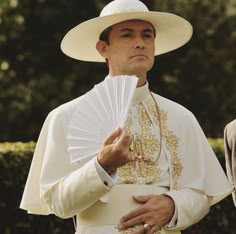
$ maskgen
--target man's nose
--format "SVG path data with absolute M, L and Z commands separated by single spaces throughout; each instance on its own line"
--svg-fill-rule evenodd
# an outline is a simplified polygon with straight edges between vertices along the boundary
M 145 47 L 144 39 L 140 36 L 137 36 L 135 39 L 135 48 L 142 49 Z

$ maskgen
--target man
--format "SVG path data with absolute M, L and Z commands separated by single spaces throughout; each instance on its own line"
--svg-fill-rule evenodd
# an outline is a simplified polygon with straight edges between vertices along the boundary
M 108 4 L 102 11 L 99 17 L 82 23 L 67 33 L 62 42 L 61 49 L 70 57 L 87 61 L 103 62 L 107 61 L 109 72 L 108 79 L 121 75 L 136 75 L 139 79 L 127 120 L 125 130 L 115 129 L 104 141 L 97 156 L 80 164 L 70 162 L 70 154 L 68 150 L 71 146 L 68 139 L 71 134 L 71 121 L 76 109 L 80 108 L 82 97 L 53 110 L 49 115 L 44 124 L 37 145 L 22 200 L 21 207 L 29 212 L 39 214 L 46 214 L 53 213 L 60 217 L 65 218 L 76 216 L 77 224 L 76 233 L 136 233 L 177 233 L 200 220 L 208 213 L 210 206 L 221 200 L 231 192 L 228 181 L 207 140 L 193 115 L 183 107 L 175 103 L 149 91 L 147 79 L 147 72 L 152 68 L 154 61 L 154 56 L 176 49 L 186 43 L 192 35 L 192 27 L 187 21 L 178 16 L 172 14 L 156 12 L 150 12 L 144 4 L 137 0 L 115 0 Z
M 232 196 L 235 207 L 236 205 L 236 189 L 235 191 L 236 183 L 236 119 L 234 120 L 233 120 L 225 126 L 224 133 L 224 140 L 226 165 L 227 175 L 231 184 L 234 189 L 233 193 L 232 191 Z

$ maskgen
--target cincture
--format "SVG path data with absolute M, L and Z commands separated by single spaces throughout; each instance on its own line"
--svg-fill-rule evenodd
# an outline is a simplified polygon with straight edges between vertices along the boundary
M 108 194 L 108 202 L 104 203 L 98 200 L 94 205 L 87 209 L 83 212 L 77 215 L 77 226 L 80 229 L 96 226 L 111 225 L 117 225 L 121 217 L 126 214 L 132 210 L 137 208 L 139 205 L 133 201 L 132 196 L 135 195 L 158 194 L 162 194 L 168 191 L 168 188 L 159 187 L 154 184 L 150 185 L 146 185 L 132 184 L 127 185 L 121 184 L 123 185 L 115 185 L 112 189 Z M 177 231 L 170 231 L 162 228 L 161 234 L 170 234 L 168 233 L 177 234 L 181 232 Z

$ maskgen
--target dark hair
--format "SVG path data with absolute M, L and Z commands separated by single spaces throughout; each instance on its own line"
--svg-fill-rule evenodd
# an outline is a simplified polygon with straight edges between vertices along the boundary
M 99 40 L 104 41 L 109 45 L 109 36 L 112 30 L 112 26 L 111 26 L 107 28 L 100 34 L 99 39 Z
M 99 39 L 99 40 L 103 41 L 107 43 L 108 46 L 109 44 L 109 37 L 112 30 L 112 26 L 111 26 L 107 28 L 100 34 Z M 105 58 L 107 66 L 109 67 L 109 63 L 107 58 L 106 60 Z

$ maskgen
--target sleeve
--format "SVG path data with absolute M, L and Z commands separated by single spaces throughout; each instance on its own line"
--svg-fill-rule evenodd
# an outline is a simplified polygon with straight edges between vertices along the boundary
M 42 201 L 47 204 L 52 213 L 62 218 L 67 218 L 86 209 L 98 200 L 109 191 L 109 189 L 100 177 L 96 169 L 93 158 L 78 169 L 79 165 L 75 163 L 71 163 L 67 148 L 68 148 L 66 137 L 68 134 L 66 129 L 67 129 L 68 124 L 65 117 L 62 113 L 58 113 L 53 119 L 50 126 L 47 141 L 47 145 L 44 156 L 40 179 L 40 196 Z
M 171 190 L 165 194 L 169 196 L 174 200 L 177 214 L 177 219 L 176 226 L 172 228 L 179 230 L 183 230 L 202 219 L 209 211 L 210 207 L 230 194 L 232 189 L 226 176 L 221 166 L 208 141 L 196 119 L 191 113 L 184 116 L 184 121 L 181 122 L 179 128 L 176 132 L 178 132 L 178 145 L 179 147 L 175 158 L 169 154 L 170 161 L 172 166 L 170 172 L 172 176 L 171 185 Z M 177 186 L 172 186 L 177 184 Z
M 209 197 L 212 197 L 211 201 L 211 205 L 215 204 L 227 196 L 232 192 L 232 189 L 224 171 L 218 160 L 207 139 L 196 119 L 193 115 L 192 115 L 185 118 L 182 129 L 182 134 L 180 134 L 180 155 L 182 166 L 182 171 L 179 182 L 178 190 L 189 188 L 204 194 Z
M 199 191 L 193 190 L 194 189 L 189 189 L 185 188 L 187 189 L 176 190 L 172 190 L 168 192 L 165 193 L 166 195 L 171 197 L 174 201 L 177 215 L 176 225 L 171 227 L 169 226 L 165 227 L 167 228 L 175 230 L 183 230 L 197 222 L 203 218 L 209 211 L 212 198 L 207 196 Z
M 110 188 L 114 186 L 115 184 L 115 183 L 111 176 L 102 168 L 97 159 L 97 156 L 94 160 L 95 164 L 95 166 L 100 177 L 104 182 L 104 184 L 108 186 Z
M 63 218 L 67 218 L 71 217 L 84 210 L 93 204 L 109 191 L 109 188 L 105 185 L 103 181 L 100 177 L 97 171 L 94 160 L 91 160 L 84 165 L 84 166 L 77 170 L 71 173 L 67 176 L 59 181 L 56 185 L 52 187 L 44 198 L 45 202 L 49 205 L 50 209 L 59 217 Z
M 55 214 L 62 217 L 67 217 L 71 216 L 75 213 L 84 209 L 96 201 L 104 194 L 108 192 L 109 188 L 105 186 L 98 173 L 94 164 L 94 160 L 90 160 L 81 168 L 75 163 L 71 163 L 67 149 L 68 147 L 66 139 L 67 131 L 66 133 L 67 120 L 62 111 L 56 109 L 50 113 L 45 121 L 41 131 L 31 165 L 26 184 L 20 206 L 20 208 L 27 210 L 28 213 L 49 215 L 47 214 Z

